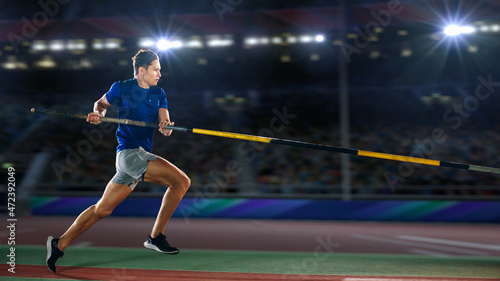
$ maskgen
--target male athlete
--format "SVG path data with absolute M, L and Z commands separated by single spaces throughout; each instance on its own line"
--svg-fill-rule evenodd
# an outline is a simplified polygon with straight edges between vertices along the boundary
M 76 238 L 102 218 L 109 216 L 117 205 L 123 201 L 134 189 L 140 180 L 163 185 L 168 188 L 163 197 L 160 209 L 153 227 L 147 239 L 144 243 L 145 247 L 165 254 L 176 254 L 180 251 L 168 243 L 163 233 L 167 223 L 186 192 L 190 185 L 190 179 L 178 168 L 166 160 L 152 153 L 152 140 L 155 129 L 149 128 L 119 124 L 116 134 L 118 142 L 116 158 L 116 173 L 107 185 L 103 194 L 99 201 L 81 213 L 65 233 L 59 238 L 48 237 L 47 244 L 47 257 L 46 262 L 50 271 L 56 272 L 55 262 L 64 255 L 63 251 Z M 160 88 L 156 86 L 161 76 L 159 59 L 156 53 L 147 49 L 141 49 L 133 58 L 134 78 L 123 82 L 117 82 L 112 85 L 109 91 L 94 103 L 93 112 L 88 114 L 87 121 L 93 124 L 100 124 L 99 117 L 104 117 L 107 108 L 116 104 L 118 111 L 118 117 L 148 122 L 159 122 L 159 132 L 168 137 L 173 132 L 163 128 L 168 125 L 175 125 L 170 120 L 165 92 Z

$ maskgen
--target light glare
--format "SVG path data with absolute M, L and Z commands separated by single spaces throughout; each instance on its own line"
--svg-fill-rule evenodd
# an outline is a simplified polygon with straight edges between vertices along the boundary
M 64 42 L 61 40 L 55 40 L 50 42 L 49 49 L 53 51 L 59 51 L 64 50 Z
M 445 27 L 444 31 L 445 35 L 450 36 L 457 36 L 463 34 L 467 34 L 474 33 L 476 30 L 476 28 L 472 26 L 465 26 L 453 25 L 449 25 Z
M 142 38 L 141 40 L 140 38 L 139 45 L 141 47 L 151 47 L 155 45 L 155 43 L 154 39 L 150 38 Z
M 315 40 L 317 42 L 323 42 L 325 38 L 324 37 L 323 35 L 316 35 Z
M 156 45 L 159 50 L 167 50 L 173 48 L 178 48 L 182 47 L 182 42 L 177 40 L 178 41 L 169 41 L 165 39 L 162 39 L 158 41 Z
M 254 45 L 258 44 L 258 39 L 253 37 L 249 37 L 251 38 L 247 38 L 245 41 L 246 44 L 250 45 Z

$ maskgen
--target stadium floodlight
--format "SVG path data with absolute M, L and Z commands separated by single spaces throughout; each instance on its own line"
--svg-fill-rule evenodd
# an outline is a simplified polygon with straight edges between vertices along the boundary
M 185 42 L 184 46 L 188 48 L 203 48 L 203 44 L 201 40 L 193 39 L 192 40 Z
M 260 38 L 259 39 L 259 43 L 265 45 L 269 44 L 270 40 L 268 37 L 262 37 Z
M 52 40 L 49 45 L 49 49 L 52 51 L 59 51 L 64 50 L 65 47 L 64 42 L 63 40 Z
M 207 41 L 207 46 L 210 47 L 222 47 L 231 46 L 233 43 L 234 42 L 230 39 L 209 39 L 211 40 Z
M 272 43 L 275 44 L 281 44 L 283 40 L 282 39 L 281 37 L 273 37 L 272 39 Z
M 486 32 L 490 31 L 490 26 L 484 25 L 483 25 L 479 27 L 480 31 L 485 32 Z
M 460 34 L 460 27 L 457 25 L 449 25 L 444 28 L 444 33 L 448 36 L 455 36 Z
M 166 50 L 174 48 L 178 48 L 182 47 L 182 42 L 177 40 L 178 41 L 170 41 L 165 39 L 161 39 L 157 42 L 156 46 L 158 49 L 163 51 Z
M 159 50 L 166 50 L 170 48 L 170 42 L 168 40 L 162 39 L 160 41 L 159 39 L 156 45 Z
M 181 48 L 183 45 L 181 41 L 177 40 L 173 41 L 171 41 L 170 44 L 170 48 Z
M 476 32 L 476 28 L 472 26 L 461 26 L 461 28 L 460 29 L 462 34 L 467 34 Z
M 301 43 L 308 43 L 313 41 L 313 40 L 312 36 L 307 35 L 303 35 L 302 37 L 301 35 L 299 39 Z
M 298 40 L 297 37 L 293 36 L 291 36 L 287 38 L 287 42 L 292 44 L 297 43 Z
M 118 39 L 111 38 L 106 40 L 104 44 L 104 48 L 109 49 L 116 49 L 120 48 L 120 40 Z
M 206 46 L 211 48 L 214 47 L 225 47 L 232 46 L 234 43 L 233 36 L 231 35 L 208 35 L 205 37 L 206 42 Z
M 104 48 L 104 44 L 102 39 L 95 39 L 94 38 L 92 46 L 94 50 L 95 49 L 99 50 Z
M 86 48 L 86 44 L 84 40 L 69 40 L 66 45 L 66 48 L 69 50 L 85 50 Z
M 148 48 L 154 46 L 156 42 L 155 41 L 153 38 L 141 38 L 139 41 L 139 47 Z
M 48 49 L 48 47 L 45 41 L 37 40 L 35 40 L 32 45 L 32 50 L 37 51 L 43 51 Z
M 35 62 L 35 64 L 37 67 L 44 68 L 53 68 L 57 66 L 57 64 L 53 59 L 51 56 L 47 55 L 48 56 L 43 56 L 43 58 L 39 61 Z
M 445 27 L 443 32 L 444 32 L 445 35 L 450 36 L 456 36 L 464 34 L 468 34 L 476 32 L 476 28 L 472 26 L 463 25 L 465 26 L 456 25 L 452 24 Z
M 259 42 L 258 38 L 252 37 L 247 38 L 245 40 L 245 44 L 250 45 L 257 45 Z

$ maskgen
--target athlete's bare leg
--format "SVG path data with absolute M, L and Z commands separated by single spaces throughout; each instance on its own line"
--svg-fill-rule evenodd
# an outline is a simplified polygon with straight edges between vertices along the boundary
M 175 166 L 163 158 L 159 157 L 158 159 L 149 162 L 147 170 L 144 177 L 144 181 L 159 184 L 168 187 L 168 188 L 163 197 L 162 203 L 150 235 L 154 239 L 159 233 L 163 233 L 166 226 L 169 220 L 189 187 L 191 182 L 187 175 Z
M 114 183 L 110 181 L 107 186 L 100 200 L 96 204 L 91 206 L 81 213 L 70 227 L 60 238 L 58 244 L 58 248 L 62 251 L 75 239 L 97 222 L 97 221 L 110 215 L 116 206 L 122 202 L 131 192 L 131 190 L 128 186 Z

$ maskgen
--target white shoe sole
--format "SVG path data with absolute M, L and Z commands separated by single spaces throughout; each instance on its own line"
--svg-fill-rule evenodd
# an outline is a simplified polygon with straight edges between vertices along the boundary
M 145 248 L 146 248 L 157 251 L 158 252 L 168 254 L 175 254 L 179 253 L 179 251 L 175 251 L 167 252 L 163 251 L 156 246 L 147 242 L 146 240 L 143 244 Z
M 52 250 L 51 241 L 52 243 L 53 237 L 54 236 L 48 236 L 47 243 L 46 242 L 47 248 L 47 253 L 46 262 L 47 264 L 48 260 L 50 257 Z

